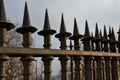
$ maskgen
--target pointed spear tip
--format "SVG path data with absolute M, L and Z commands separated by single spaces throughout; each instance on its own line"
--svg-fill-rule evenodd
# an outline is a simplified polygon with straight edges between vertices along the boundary
M 48 9 L 46 7 L 45 13 L 48 14 Z
M 98 28 L 98 24 L 96 23 L 95 35 L 95 38 L 100 38 L 100 33 Z
M 66 27 L 64 21 L 64 17 L 62 12 L 62 15 L 61 24 L 60 33 L 62 33 L 66 32 Z
M 116 41 L 115 38 L 114 28 L 112 26 L 112 30 L 111 39 L 114 41 Z
M 79 33 L 77 23 L 76 19 L 74 19 L 74 28 L 73 35 L 79 35 Z
M 86 19 L 85 28 L 85 36 L 89 36 L 90 38 L 90 31 L 89 30 L 88 21 Z
M 5 20 L 5 23 L 7 19 L 6 18 L 6 14 L 4 5 L 4 1 L 2 0 L 0 0 L 0 21 L 4 22 Z
M 43 30 L 50 30 L 50 23 L 48 13 L 47 7 L 46 9 L 45 14 L 44 26 Z
M 72 34 L 71 33 L 66 31 L 66 28 L 64 20 L 63 13 L 62 14 L 60 27 L 60 32 L 54 36 L 57 38 L 60 38 L 64 36 L 64 37 L 68 37 Z
M 46 10 L 47 11 L 48 11 L 47 7 Z
M 23 22 L 22 26 L 30 26 L 31 24 L 29 14 L 28 10 L 27 1 L 25 3 L 24 13 Z

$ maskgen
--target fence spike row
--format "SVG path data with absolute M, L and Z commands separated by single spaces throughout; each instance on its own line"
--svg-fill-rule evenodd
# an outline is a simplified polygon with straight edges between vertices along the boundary
M 46 8 L 45 17 L 43 30 L 38 32 L 39 35 L 44 35 L 42 36 L 46 35 L 50 35 L 48 34 L 52 35 L 56 33 L 56 30 L 51 29 L 50 24 L 48 13 L 48 10 Z
M 96 46 L 95 49 L 95 51 L 101 51 L 101 44 L 102 38 L 100 38 L 100 32 L 99 34 L 98 24 L 96 22 L 96 26 L 95 35 L 94 42 Z
M 74 26 L 73 35 L 69 38 L 72 40 L 74 40 L 74 48 L 75 50 L 79 50 L 80 46 L 80 42 L 79 38 L 80 40 L 83 36 L 84 35 L 80 35 L 79 32 L 76 19 L 75 17 L 74 22 Z
M 104 33 L 102 41 L 103 45 L 104 45 L 103 50 L 103 51 L 108 52 L 109 49 L 107 48 L 109 48 L 108 45 L 109 42 L 107 34 L 106 26 L 104 24 Z
M 90 33 L 88 23 L 86 19 L 85 26 L 85 31 L 83 39 L 80 41 L 83 41 L 84 49 L 86 51 L 91 51 L 92 49 L 92 43 L 93 37 L 90 36 Z
M 24 15 L 23 19 L 23 23 L 22 27 L 19 28 L 15 30 L 18 31 L 16 32 L 23 34 L 27 32 L 29 32 L 33 33 L 37 31 L 37 28 L 36 28 L 32 26 L 31 25 L 29 14 L 27 4 L 27 2 L 25 2 Z

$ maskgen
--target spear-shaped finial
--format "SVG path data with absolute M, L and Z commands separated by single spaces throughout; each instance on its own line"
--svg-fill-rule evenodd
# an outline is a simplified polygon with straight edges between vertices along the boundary
M 24 14 L 22 27 L 21 27 L 16 30 L 18 33 L 25 34 L 23 33 L 29 32 L 33 33 L 38 30 L 34 27 L 32 26 L 31 25 L 28 9 L 27 4 L 27 2 L 25 2 Z
M 108 40 L 107 32 L 106 27 L 104 24 L 104 40 Z
M 43 44 L 44 48 L 45 48 L 49 49 L 51 46 L 51 35 L 55 34 L 56 32 L 57 31 L 50 28 L 50 23 L 48 14 L 48 10 L 46 9 L 45 13 L 45 17 L 43 30 L 39 31 L 38 34 L 42 36 L 44 36 L 44 46 Z
M 102 36 L 102 32 L 100 28 L 100 38 L 104 37 Z
M 111 36 L 112 32 L 111 31 L 111 27 L 109 25 L 109 35 L 108 33 L 109 40 L 111 40 Z
M 96 22 L 96 27 L 95 34 L 95 38 L 98 39 L 100 38 L 100 34 L 98 28 L 98 24 Z
M 45 17 L 44 26 L 43 30 L 47 30 L 52 28 L 50 28 L 50 23 L 48 14 L 48 10 L 46 8 Z
M 74 48 L 75 50 L 79 50 L 80 46 L 79 39 L 83 37 L 83 35 L 80 35 L 78 29 L 76 18 L 74 20 L 74 26 L 73 35 L 69 38 L 72 40 L 74 40 Z
M 96 51 L 101 51 L 101 41 L 102 39 L 100 37 L 100 33 L 99 32 L 97 22 L 96 24 L 96 28 L 95 33 L 95 37 L 94 41 L 96 45 L 95 50 Z
M 31 47 L 32 43 L 31 38 L 31 33 L 33 33 L 37 31 L 37 28 L 36 28 L 32 26 L 31 26 L 29 14 L 27 4 L 27 2 L 25 2 L 24 14 L 22 27 L 21 27 L 15 30 L 18 31 L 16 32 L 23 34 L 23 46 L 26 47 Z
M 111 40 L 112 41 L 116 41 L 115 36 L 114 29 L 112 28 Z
M 78 35 L 79 33 L 77 22 L 75 17 L 74 19 L 74 28 L 73 35 Z
M 10 30 L 15 27 L 12 23 L 7 22 L 5 9 L 4 5 L 4 1 L 2 0 L 0 0 L 0 28 L 6 28 L 8 32 L 8 30 Z
M 24 13 L 23 22 L 24 23 L 21 25 L 26 27 L 31 25 L 29 14 L 28 9 L 27 2 L 25 2 L 25 6 Z
M 84 34 L 87 38 L 87 36 L 90 37 L 90 33 L 88 23 L 86 19 L 85 28 L 85 34 Z
M 92 41 L 93 37 L 90 36 L 90 33 L 88 23 L 86 19 L 85 25 L 85 29 L 84 38 L 82 39 L 84 46 L 84 50 L 89 51 L 93 50 L 92 49 Z
M 66 26 L 65 26 L 63 14 L 62 13 L 61 21 L 60 32 L 54 36 L 57 38 L 59 38 L 60 42 L 61 40 L 61 44 L 60 48 L 62 49 L 66 49 L 67 45 L 66 44 L 66 38 L 70 36 L 72 34 L 66 31 Z
M 103 51 L 108 52 L 109 51 L 108 46 L 109 41 L 108 38 L 106 27 L 104 24 L 104 30 L 102 42 L 104 46 L 103 49 Z
M 116 52 L 116 46 L 117 40 L 116 42 L 114 30 L 112 27 L 111 37 L 110 42 L 110 52 Z
M 48 12 L 47 8 L 45 12 L 45 17 L 43 30 L 38 32 L 39 35 L 44 35 L 42 36 L 46 35 L 50 35 L 48 34 L 52 35 L 56 33 L 56 30 L 51 29 L 50 24 L 48 13 Z
M 6 22 L 7 18 L 6 20 L 6 14 L 4 6 L 4 4 L 3 0 L 0 0 L 0 21 L 2 22 Z
M 64 20 L 63 13 L 62 14 L 61 21 L 60 32 L 54 36 L 57 38 L 59 38 L 65 36 L 63 37 L 68 37 L 72 34 L 68 32 L 67 33 L 65 24 Z
M 65 33 L 66 32 L 66 28 L 64 20 L 63 13 L 62 14 L 61 24 L 60 33 Z

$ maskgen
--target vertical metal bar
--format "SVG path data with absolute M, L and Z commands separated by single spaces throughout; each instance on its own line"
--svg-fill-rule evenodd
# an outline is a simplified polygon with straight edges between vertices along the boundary
M 43 30 L 38 32 L 38 34 L 44 37 L 44 46 L 43 44 L 44 49 L 50 49 L 51 47 L 51 34 L 52 36 L 55 32 L 56 34 L 56 31 L 50 28 L 50 25 L 48 13 L 47 8 L 45 14 L 44 26 Z M 43 59 L 42 60 L 44 63 L 44 71 L 45 75 L 44 76 L 44 80 L 51 80 L 51 65 L 53 58 L 52 56 L 45 56 L 41 58 Z
M 60 33 L 56 34 L 55 37 L 58 38 L 59 38 L 60 42 L 60 49 L 62 50 L 66 50 L 67 48 L 66 42 L 67 38 L 68 37 L 72 34 L 68 32 L 67 33 L 64 21 L 63 15 L 62 13 L 61 24 Z M 68 80 L 68 65 L 67 67 L 69 57 L 67 56 L 61 56 L 63 57 L 59 57 L 59 59 L 61 63 L 61 80 Z
M 74 76 L 73 65 L 73 56 L 70 56 L 70 64 L 71 76 L 71 80 L 74 80 Z M 69 47 L 71 51 L 73 47 L 72 42 L 70 39 L 70 46 Z
M 35 32 L 36 30 L 37 32 L 37 29 L 31 26 L 31 24 L 30 20 L 27 6 L 27 1 L 25 4 L 24 15 L 23 19 L 23 23 L 22 27 L 18 28 L 16 31 L 19 33 L 23 34 L 23 47 L 31 48 L 32 44 L 32 38 L 31 34 Z M 28 56 L 21 57 L 21 61 L 23 62 L 24 69 L 23 72 L 24 70 L 23 75 L 24 80 L 33 80 L 32 77 L 32 61 L 34 61 L 35 60 L 33 56 L 32 55 L 28 55 Z
M 94 57 L 90 56 L 83 57 L 85 58 L 84 64 L 85 62 L 85 80 L 94 80 L 93 69 L 93 63 Z

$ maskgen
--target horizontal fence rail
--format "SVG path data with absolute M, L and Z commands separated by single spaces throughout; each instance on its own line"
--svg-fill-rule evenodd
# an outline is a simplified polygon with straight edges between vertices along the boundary
M 74 20 L 74 24 L 73 35 L 69 32 L 66 31 L 66 28 L 63 13 L 61 19 L 60 32 L 55 35 L 55 38 L 58 38 L 60 43 L 60 49 L 51 49 L 52 44 L 51 41 L 51 36 L 55 34 L 57 30 L 51 29 L 49 19 L 48 12 L 47 8 L 46 10 L 43 30 L 39 31 L 37 34 L 44 37 L 43 46 L 45 48 L 31 48 L 32 44 L 32 33 L 36 32 L 37 30 L 38 29 L 32 26 L 31 25 L 30 19 L 28 11 L 27 2 L 25 4 L 24 14 L 22 27 L 16 29 L 16 32 L 21 34 L 22 36 L 23 34 L 23 42 L 22 47 L 11 47 L 7 45 L 8 42 L 6 36 L 7 36 L 7 32 L 15 27 L 14 24 L 7 22 L 4 6 L 3 0 L 0 0 L 0 80 L 14 80 L 12 79 L 7 79 L 7 76 L 6 69 L 8 66 L 6 65 L 9 60 L 10 62 L 11 57 L 19 57 L 22 63 L 23 67 L 22 80 L 33 80 L 32 73 L 33 68 L 32 65 L 34 60 L 35 62 L 35 57 L 41 57 L 44 65 L 44 80 L 52 80 L 51 73 L 51 66 L 53 59 L 57 57 L 60 62 L 61 68 L 61 80 L 112 80 L 120 80 L 120 30 L 119 28 L 118 35 L 118 39 L 116 40 L 115 34 L 113 28 L 109 27 L 109 34 L 107 33 L 106 26 L 104 26 L 104 32 L 102 33 L 98 28 L 97 22 L 96 24 L 95 35 L 92 34 L 94 33 L 90 33 L 88 23 L 86 20 L 85 25 L 85 31 L 84 35 L 80 34 L 79 33 L 76 18 Z M 70 61 L 70 66 L 71 74 L 69 78 L 68 74 L 68 61 Z M 67 48 L 67 39 L 71 40 L 70 41 L 69 50 Z M 83 47 L 83 51 L 80 50 L 81 47 Z M 72 42 L 74 42 L 74 45 L 72 45 Z M 10 74 L 13 71 L 9 71 Z M 18 80 L 21 80 L 19 77 Z M 36 76 L 36 80 L 38 80 L 37 78 Z M 80 45 L 83 44 L 83 46 Z M 15 75 L 14 73 L 13 76 Z
M 103 57 L 101 56 L 107 57 L 111 57 L 109 56 L 114 57 L 119 57 L 120 55 L 119 53 L 104 52 L 99 52 L 87 51 L 83 51 L 69 50 L 65 50 L 51 49 L 46 49 L 32 48 L 9 48 L 5 47 L 4 49 L 4 47 L 0 47 L 0 55 L 6 54 L 4 55 L 6 55 L 19 57 L 20 55 L 20 57 L 23 56 L 31 55 L 37 57 L 48 56 L 48 55 L 57 57 L 66 55 L 71 56 L 100 56 Z

